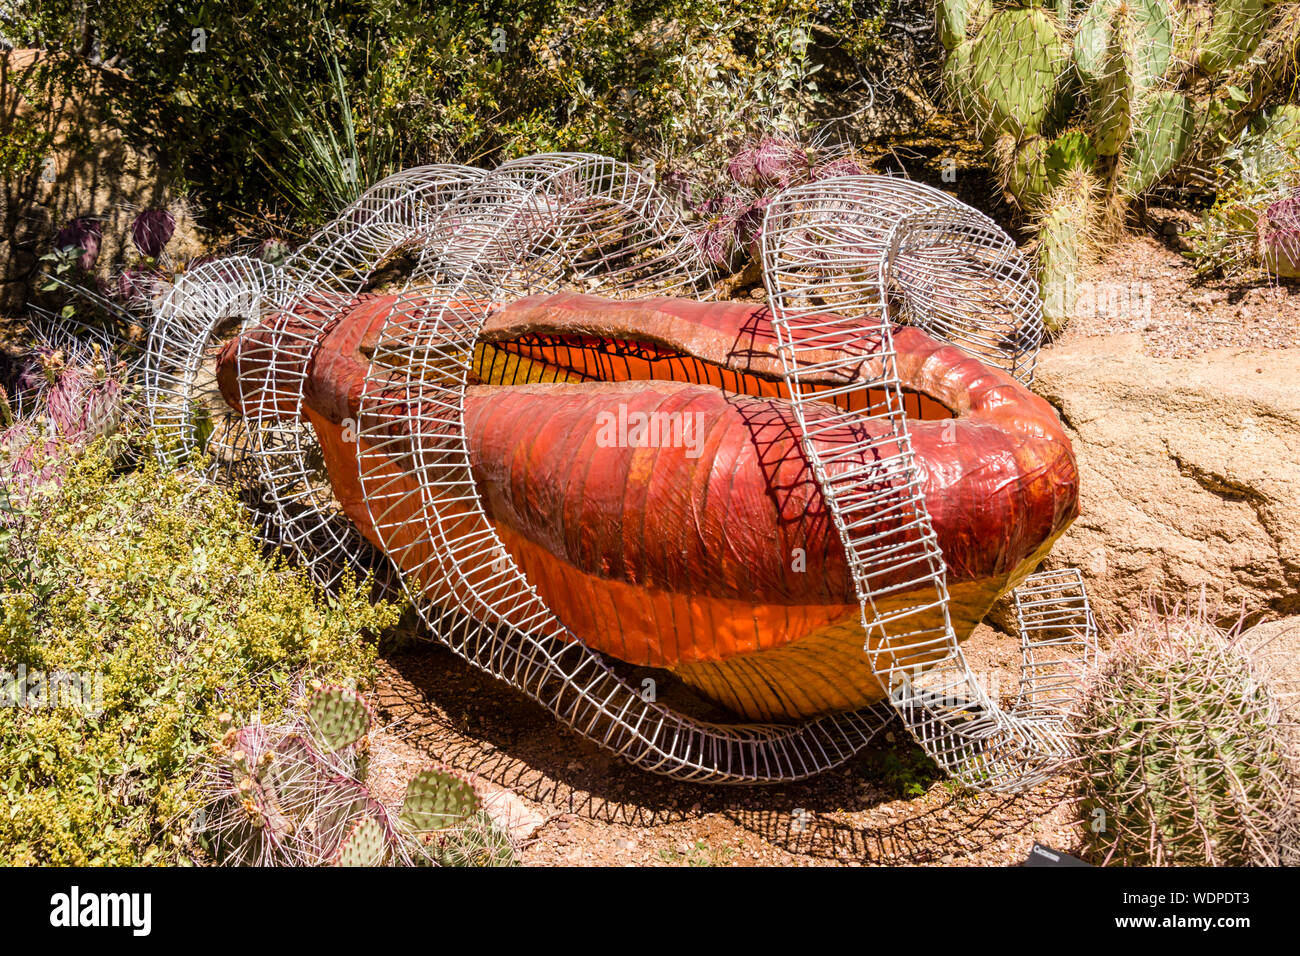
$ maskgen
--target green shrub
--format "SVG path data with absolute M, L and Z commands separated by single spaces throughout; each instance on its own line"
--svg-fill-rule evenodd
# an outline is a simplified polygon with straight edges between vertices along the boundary
M 197 758 L 227 730 L 218 716 L 252 719 L 260 712 L 281 713 L 304 677 L 361 685 L 373 678 L 374 648 L 361 635 L 392 625 L 400 612 L 390 603 L 371 604 L 367 590 L 349 582 L 328 598 L 314 589 L 302 572 L 267 554 L 231 493 L 150 463 L 118 475 L 100 442 L 70 468 L 61 488 L 44 490 L 22 506 L 7 504 L 0 527 L 0 672 L 98 673 L 102 708 L 0 706 L 0 864 L 176 864 L 193 859 L 188 829 L 195 804 Z M 0 692 L 14 695 L 11 675 Z
M 87 6 L 72 0 L 19 0 L 6 32 L 18 46 L 33 44 L 83 60 L 93 35 L 100 55 L 123 70 L 114 106 L 125 126 L 149 138 L 207 208 L 212 226 L 265 212 L 290 212 L 304 228 L 333 213 L 350 195 L 397 167 L 435 161 L 457 161 L 490 166 L 505 158 L 552 150 L 593 150 L 639 163 L 652 149 L 683 163 L 700 149 L 726 152 L 726 138 L 755 132 L 757 122 L 801 113 L 820 96 L 816 73 L 832 57 L 860 60 L 879 52 L 885 15 L 893 5 L 837 0 L 493 0 L 473 4 L 457 0 L 235 0 L 222 4 L 176 5 L 154 0 L 112 0 Z
M 1216 201 L 1187 233 L 1191 248 L 1186 253 L 1201 275 L 1221 274 L 1230 277 L 1257 276 L 1263 262 L 1262 226 L 1270 206 L 1291 196 L 1300 186 L 1300 106 L 1283 105 L 1261 115 L 1222 156 L 1220 164 L 1213 169 Z

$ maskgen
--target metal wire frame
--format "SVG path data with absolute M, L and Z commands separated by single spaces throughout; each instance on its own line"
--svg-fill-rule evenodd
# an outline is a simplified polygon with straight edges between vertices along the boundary
M 200 266 L 180 278 L 158 309 L 148 342 L 145 369 L 146 403 L 158 440 L 157 453 L 171 463 L 188 456 L 199 444 L 200 403 L 195 392 L 211 385 L 207 359 L 222 337 L 276 312 L 292 311 L 315 322 L 307 335 L 298 334 L 296 348 L 311 348 L 337 313 L 351 303 L 377 269 L 401 250 L 416 248 L 441 207 L 486 173 L 469 167 L 441 164 L 403 170 L 373 185 L 277 268 L 246 257 L 230 257 Z M 248 416 L 229 416 L 216 423 L 214 459 L 226 476 L 255 477 L 260 489 L 263 526 L 272 542 L 294 551 L 320 585 L 332 588 L 347 571 L 368 577 L 388 567 L 334 505 L 332 490 L 320 467 L 319 450 L 310 430 L 295 419 L 251 422 Z M 302 371 L 273 364 L 279 398 L 289 401 L 302 390 Z M 288 340 L 277 344 L 293 353 Z
M 476 185 L 461 207 L 453 205 L 443 213 L 458 226 L 474 216 L 477 248 L 486 253 L 450 276 L 445 251 L 433 249 L 382 327 L 374 353 L 387 359 L 373 364 L 363 389 L 358 456 L 364 498 L 377 534 L 396 563 L 407 565 L 406 587 L 431 631 L 461 657 L 539 701 L 575 731 L 647 770 L 684 780 L 721 783 L 758 783 L 802 779 L 842 763 L 869 743 L 890 719 L 887 705 L 792 724 L 715 724 L 694 719 L 646 698 L 582 643 L 554 616 L 514 562 L 487 519 L 472 478 L 463 425 L 463 399 L 475 344 L 493 303 L 512 295 L 543 292 L 568 284 L 613 295 L 695 289 L 706 271 L 675 212 L 638 170 L 605 157 L 576 154 L 537 157 L 508 163 Z M 414 489 L 394 478 L 389 463 L 395 458 L 419 479 Z M 433 230 L 450 244 L 463 242 L 463 229 Z M 428 283 L 453 279 L 431 298 Z
M 466 189 L 486 176 L 484 169 L 451 164 L 433 164 L 399 171 L 377 182 L 300 247 L 284 263 L 284 272 L 293 278 L 281 307 L 288 308 L 294 301 L 325 290 L 349 298 L 361 290 L 377 268 L 401 250 L 422 251 L 426 244 L 421 241 L 440 219 L 440 213 L 449 203 L 461 200 Z
M 156 310 L 146 347 L 144 396 L 148 419 L 156 441 L 155 452 L 167 464 L 178 464 L 202 443 L 199 432 L 206 417 L 213 427 L 209 448 L 218 467 L 232 467 L 244 457 L 238 416 L 231 412 L 220 412 L 218 404 L 209 401 L 214 383 L 209 379 L 214 347 L 219 346 L 219 330 L 237 331 L 246 324 L 259 321 L 269 302 L 269 291 L 278 274 L 275 267 L 249 257 L 237 256 L 202 264 L 179 277 Z
M 312 348 L 378 267 L 399 249 L 416 250 L 419 262 L 381 331 L 376 362 L 366 382 L 357 462 L 374 526 L 396 565 L 413 546 L 394 532 L 416 526 L 428 555 L 404 582 L 435 636 L 467 660 L 537 699 L 575 730 L 648 770 L 687 780 L 748 784 L 804 778 L 841 763 L 870 742 L 890 717 L 886 704 L 791 725 L 719 725 L 697 721 L 645 699 L 580 642 L 544 606 L 487 523 L 469 474 L 462 419 L 464 391 L 474 344 L 494 301 L 566 287 L 616 296 L 688 291 L 704 299 L 706 270 L 673 208 L 637 170 L 607 158 L 586 154 L 556 154 L 514 161 L 489 174 L 450 166 L 408 171 L 377 184 L 288 263 L 281 280 L 270 282 L 273 311 L 298 313 L 296 328 L 281 324 L 266 354 L 261 406 L 244 410 L 252 460 L 257 463 L 284 542 L 336 579 L 336 568 L 364 549 L 363 539 L 341 518 L 311 460 L 316 443 L 296 421 L 303 403 L 303 350 Z M 787 233 L 787 259 L 819 276 L 821 302 L 866 308 L 868 288 L 878 309 L 885 296 L 882 269 L 905 288 L 912 248 L 891 234 L 898 212 L 879 205 L 881 191 L 912 212 L 956 204 L 941 192 L 886 177 L 858 177 L 876 180 L 876 217 L 850 201 L 839 227 Z M 397 488 L 383 467 L 390 455 L 413 467 L 420 479 L 415 492 Z M 930 674 L 923 693 L 892 700 L 906 718 L 943 688 Z M 827 252 L 825 238 L 847 235 L 852 249 Z M 889 399 L 905 435 L 896 379 Z M 909 459 L 900 473 L 915 493 L 915 469 Z M 875 285 L 862 285 L 853 269 L 876 277 Z M 938 737 L 917 735 L 933 754 Z M 971 701 L 963 698 L 956 709 L 967 715 Z M 938 551 L 928 530 L 925 544 Z
M 967 207 L 932 208 L 903 215 L 889 232 L 884 256 L 885 292 L 897 309 L 895 320 L 916 326 L 1026 383 L 1032 381 L 1037 354 L 1045 333 L 1039 287 L 1030 262 L 1019 251 L 1014 240 L 985 215 Z
M 839 301 L 832 291 L 843 277 L 844 259 L 827 257 L 828 228 L 837 232 L 832 244 L 853 252 L 856 263 L 874 276 L 883 263 L 887 280 L 862 286 L 850 307 L 889 309 L 894 320 L 917 326 L 1025 382 L 1031 381 L 1037 353 L 1044 336 L 1041 302 L 1032 266 L 1019 252 L 1013 239 L 985 215 L 937 189 L 897 177 L 869 175 L 831 178 L 799 187 L 801 197 L 815 197 L 826 218 L 806 222 L 781 240 L 786 267 L 824 276 L 828 286 L 827 306 Z M 852 198 L 854 190 L 869 190 L 873 205 L 863 205 Z M 846 184 L 850 191 L 841 197 L 839 184 Z
M 346 572 L 372 578 L 380 571 L 382 586 L 390 564 L 376 553 L 336 505 L 313 432 L 299 418 L 306 368 L 302 362 L 283 361 L 313 347 L 383 265 L 402 252 L 415 252 L 444 207 L 485 175 L 484 170 L 452 164 L 436 164 L 399 171 L 373 185 L 283 263 L 284 282 L 278 286 L 273 310 L 308 320 L 292 331 L 280 325 L 269 371 L 275 387 L 269 391 L 277 402 L 296 406 L 290 416 L 244 415 L 250 438 L 250 453 L 258 463 L 266 503 L 280 544 L 294 552 L 324 587 L 334 587 Z
M 1062 719 L 1074 698 L 1081 672 L 1095 660 L 1097 653 L 1097 628 L 1081 573 L 1075 567 L 1034 573 L 1012 592 L 1021 647 L 1021 672 L 1017 699 L 1013 709 L 1020 713 L 1035 713 L 1049 718 Z
M 888 251 L 894 221 L 928 208 L 952 209 L 913 186 L 885 177 L 856 175 L 795 187 L 774 198 L 765 215 L 762 244 L 763 271 L 786 381 L 804 449 L 844 547 L 858 595 L 870 664 L 912 735 L 940 766 L 969 786 L 991 790 L 1014 790 L 1047 779 L 1068 756 L 1059 720 L 1036 713 L 1009 713 L 992 700 L 965 660 L 951 625 L 945 563 L 931 524 L 908 432 L 887 306 L 887 289 L 898 269 Z M 814 360 L 829 310 L 863 322 L 863 339 L 834 358 Z M 844 379 L 843 391 L 861 390 L 865 411 L 828 413 L 804 382 L 830 375 Z M 858 427 L 862 439 L 838 444 L 829 458 L 814 440 L 828 431 Z M 832 477 L 829 466 L 838 460 L 874 462 L 870 469 L 855 468 Z M 885 610 L 881 598 L 918 594 L 906 605 Z M 808 415 L 815 402 L 821 412 Z

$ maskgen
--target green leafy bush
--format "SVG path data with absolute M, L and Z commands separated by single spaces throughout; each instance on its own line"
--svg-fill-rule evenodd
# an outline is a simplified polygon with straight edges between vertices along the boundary
M 242 509 L 229 492 L 151 463 L 117 475 L 101 441 L 71 466 L 64 481 L 21 504 L 7 503 L 0 524 L 0 672 L 7 672 L 0 696 L 10 702 L 23 694 L 12 678 L 22 666 L 28 674 L 93 673 L 93 692 L 82 707 L 2 706 L 0 719 L 0 864 L 177 864 L 194 858 L 188 830 L 195 805 L 198 757 L 227 730 L 218 717 L 281 713 L 304 677 L 361 685 L 373 676 L 374 648 L 361 635 L 392 625 L 400 612 L 390 603 L 371 604 L 367 590 L 349 582 L 328 598 L 259 543 Z
M 1269 207 L 1291 196 L 1300 186 L 1300 106 L 1282 105 L 1260 116 L 1223 155 L 1214 170 L 1216 202 L 1202 213 L 1201 220 L 1187 233 L 1192 247 L 1187 253 L 1201 275 L 1220 274 L 1231 277 L 1247 276 L 1267 265 L 1262 225 L 1266 224 Z
M 218 227 L 227 218 L 286 211 L 310 227 L 393 168 L 438 160 L 484 164 L 549 150 L 594 150 L 637 162 L 653 153 L 684 163 L 698 150 L 726 152 L 729 139 L 767 129 L 773 119 L 798 117 L 820 98 L 818 71 L 830 56 L 858 61 L 878 50 L 888 4 L 843 0 L 485 0 L 471 4 L 457 0 L 238 0 L 221 4 L 176 5 L 154 0 L 112 0 L 91 5 L 74 0 L 20 0 L 6 31 L 17 45 L 36 45 L 81 60 L 91 50 L 123 72 L 114 106 L 128 128 L 141 131 L 183 175 Z

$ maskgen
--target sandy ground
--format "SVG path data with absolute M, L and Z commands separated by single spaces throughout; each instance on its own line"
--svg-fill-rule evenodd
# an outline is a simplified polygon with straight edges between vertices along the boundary
M 1151 235 L 1130 236 L 1111 249 L 1099 264 L 1089 270 L 1078 286 L 1077 313 L 1060 339 L 1063 345 L 1075 337 L 1137 332 L 1142 334 L 1145 354 L 1164 357 L 1186 357 L 1219 348 L 1274 349 L 1292 347 L 1300 343 L 1300 283 L 1271 280 L 1265 275 L 1224 280 L 1213 279 L 1197 280 L 1193 263 L 1178 252 L 1184 241 L 1173 232 L 1186 221 L 1187 214 L 1153 211 L 1161 230 L 1159 239 Z
M 432 757 L 473 777 L 497 818 L 513 828 L 524 864 L 642 866 L 691 865 L 1008 865 L 1022 863 L 1035 841 L 1072 853 L 1081 852 L 1073 807 L 1056 784 L 1013 797 L 972 794 L 940 780 L 919 749 L 895 726 L 880 747 L 864 752 L 843 767 L 797 785 L 733 788 L 681 784 L 638 771 L 576 736 L 520 694 L 472 669 L 442 648 L 414 646 L 387 656 L 375 698 L 384 730 L 376 736 L 372 775 L 380 780 L 381 799 L 397 800 L 403 781 Z M 982 626 L 967 646 L 974 667 L 1003 669 L 1010 678 L 1019 657 L 1015 640 Z

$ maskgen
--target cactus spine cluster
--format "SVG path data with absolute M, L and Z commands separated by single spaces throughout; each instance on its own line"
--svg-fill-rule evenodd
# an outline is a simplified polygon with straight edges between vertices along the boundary
M 374 798 L 368 788 L 371 713 L 363 698 L 348 688 L 324 686 L 312 690 L 302 719 L 279 726 L 256 724 L 230 730 L 216 748 L 204 780 L 205 802 L 195 823 L 200 839 L 220 862 L 233 865 L 310 865 L 373 866 L 427 864 L 456 865 L 511 865 L 515 859 L 510 839 L 484 812 L 471 782 L 442 766 L 423 769 L 410 780 L 400 807 L 394 813 Z
M 1095 0 L 1085 5 L 1065 0 L 1022 0 L 1012 4 L 990 0 L 936 0 L 936 28 L 946 52 L 941 89 L 949 105 L 979 132 L 994 159 L 1009 194 L 1042 224 L 1039 268 L 1048 326 L 1057 329 L 1068 319 L 1073 302 L 1059 293 L 1075 282 L 1073 271 L 1085 266 L 1107 231 L 1116 228 L 1128 203 L 1146 194 L 1178 165 L 1195 139 L 1199 115 L 1192 93 L 1196 86 L 1246 61 L 1259 42 L 1269 13 L 1270 0 Z
M 1081 792 L 1085 836 L 1095 861 L 1137 865 L 1276 865 L 1290 861 L 1295 851 L 1296 798 L 1294 758 L 1276 700 L 1247 655 L 1203 613 L 1178 609 L 1163 618 L 1153 612 L 1120 639 L 1085 682 L 1075 718 L 1076 765 Z

